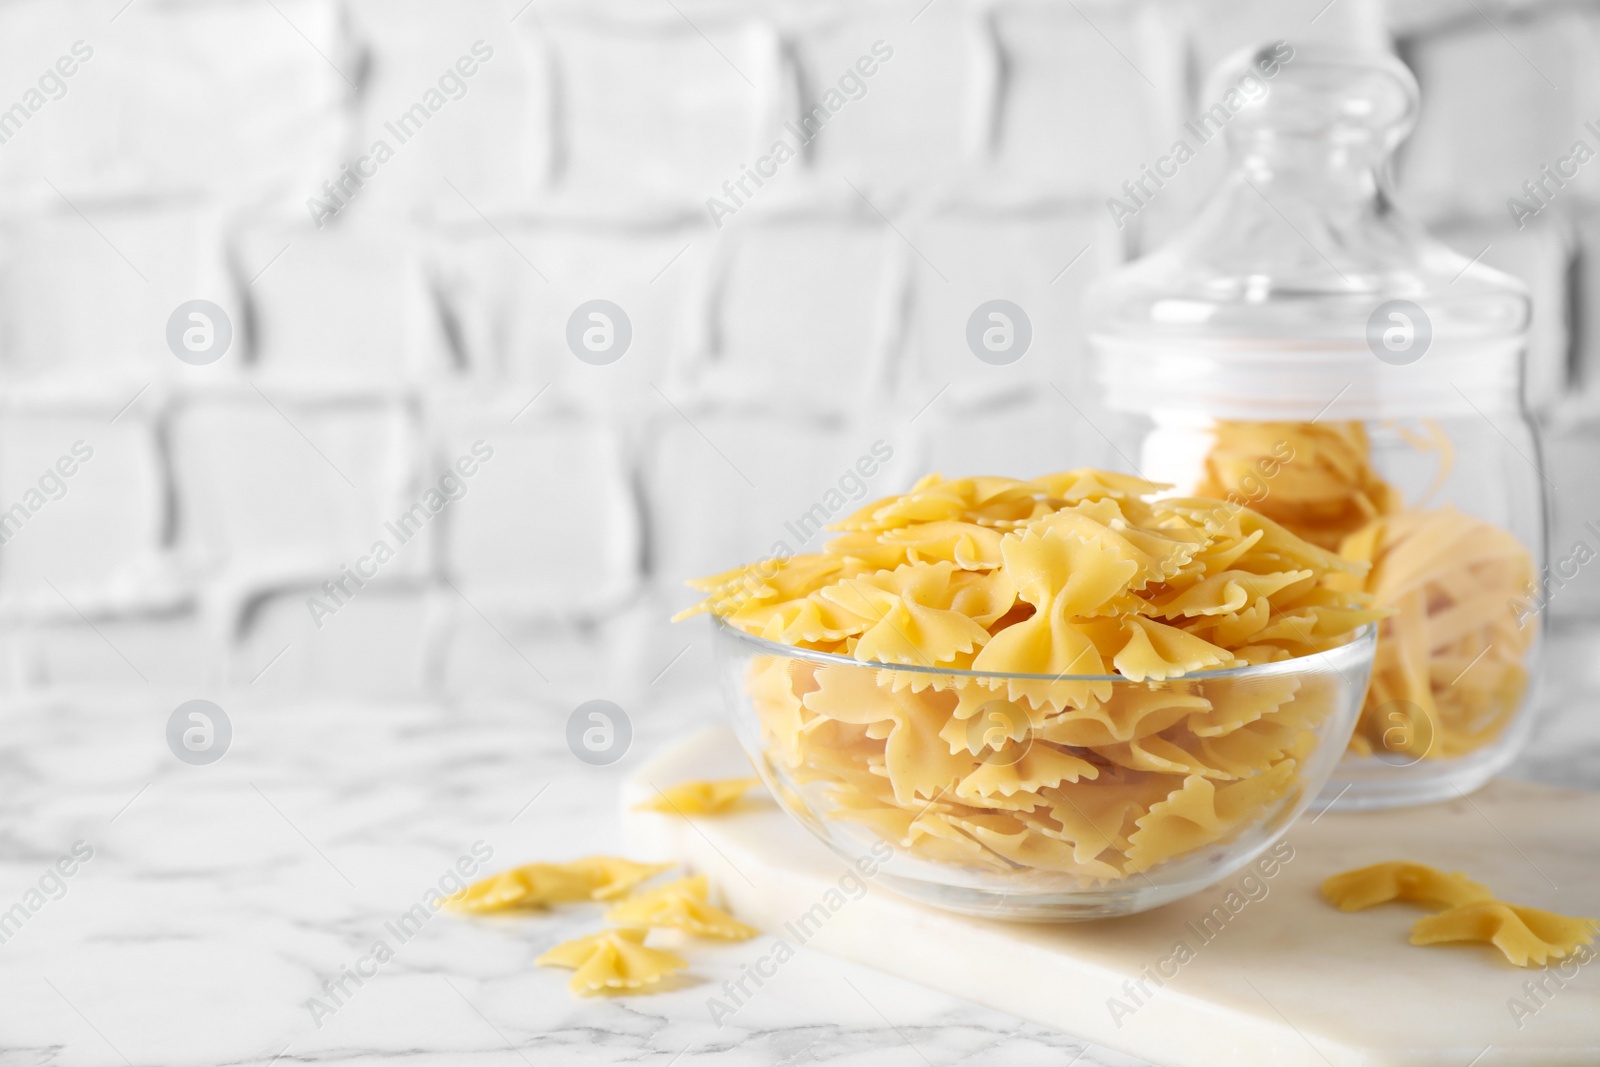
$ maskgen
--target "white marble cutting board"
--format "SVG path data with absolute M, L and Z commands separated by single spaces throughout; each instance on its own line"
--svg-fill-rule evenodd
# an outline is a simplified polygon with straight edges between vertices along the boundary
M 1402 904 L 1346 915 L 1321 902 L 1316 886 L 1330 873 L 1400 857 L 1470 874 L 1507 900 L 1570 914 L 1600 915 L 1600 795 L 1499 780 L 1470 798 L 1414 810 L 1302 817 L 1286 837 L 1294 856 L 1272 877 L 1204 940 L 1193 923 L 1223 903 L 1239 874 L 1185 901 L 1129 918 L 1048 926 L 1009 924 L 951 915 L 903 900 L 879 885 L 840 907 L 801 943 L 790 924 L 824 898 L 849 868 L 763 796 L 724 816 L 689 819 L 630 810 L 633 804 L 678 781 L 751 773 L 731 731 L 719 727 L 688 738 L 644 766 L 624 788 L 624 829 L 634 854 L 677 858 L 708 875 L 734 912 L 765 931 L 746 946 L 753 969 L 768 970 L 782 940 L 791 948 L 824 950 L 1171 1067 L 1352 1067 L 1600 1064 L 1600 962 L 1579 968 L 1570 976 L 1510 966 L 1488 945 L 1412 947 L 1406 932 L 1422 911 Z M 1171 978 L 1129 987 L 1162 965 Z M 1180 967 L 1171 961 L 1180 940 L 1194 951 Z

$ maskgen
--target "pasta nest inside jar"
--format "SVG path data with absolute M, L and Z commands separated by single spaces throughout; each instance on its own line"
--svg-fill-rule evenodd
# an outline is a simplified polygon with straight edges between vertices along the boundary
M 1366 566 L 1308 542 L 1250 509 L 1206 498 L 1151 498 L 1168 486 L 1096 470 L 1074 470 L 1030 480 L 926 477 L 905 494 L 879 500 L 832 527 L 840 532 L 822 551 L 755 563 L 695 582 L 706 598 L 680 618 L 704 611 L 765 640 L 853 659 L 860 665 L 768 654 L 752 658 L 743 684 L 761 726 L 764 760 L 781 790 L 804 789 L 825 799 L 824 817 L 859 823 L 916 857 L 983 870 L 1064 872 L 1089 885 L 1120 880 L 1225 839 L 1273 815 L 1300 795 L 1300 771 L 1337 704 L 1339 678 L 1312 672 L 1207 676 L 1207 672 L 1288 660 L 1338 647 L 1382 614 L 1356 586 Z M 992 677 L 941 671 L 984 672 L 1033 677 Z
M 1399 491 L 1376 472 L 1369 438 L 1361 423 L 1218 422 L 1212 428 L 1213 439 L 1198 492 L 1251 500 L 1250 480 L 1264 461 L 1276 460 L 1270 488 L 1251 505 L 1303 538 L 1370 566 L 1363 576 L 1343 581 L 1370 594 L 1374 603 L 1394 610 L 1381 626 L 1373 677 L 1349 750 L 1355 755 L 1392 754 L 1418 760 L 1460 758 L 1494 741 L 1517 714 L 1528 684 L 1527 656 L 1539 627 L 1506 606 L 1520 601 L 1535 578 L 1532 556 L 1509 531 L 1450 507 L 1408 506 Z M 1453 454 L 1443 429 L 1433 428 L 1430 438 L 1402 432 L 1418 451 L 1439 451 L 1441 485 L 1453 467 Z

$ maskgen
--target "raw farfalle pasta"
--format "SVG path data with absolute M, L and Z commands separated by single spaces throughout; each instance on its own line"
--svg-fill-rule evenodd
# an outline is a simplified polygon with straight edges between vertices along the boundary
M 1515 966 L 1544 965 L 1552 959 L 1563 959 L 1582 945 L 1591 944 L 1600 927 L 1600 920 L 1567 916 L 1495 900 L 1491 891 L 1460 873 L 1448 874 L 1417 862 L 1393 861 L 1345 872 L 1326 879 L 1321 887 L 1325 900 L 1346 912 L 1395 901 L 1437 905 L 1445 910 L 1418 920 L 1411 929 L 1410 944 L 1422 946 L 1461 941 L 1479 941 L 1493 944 Z
M 532 863 L 500 872 L 474 883 L 448 900 L 449 906 L 457 910 L 476 913 L 486 913 L 511 909 L 526 909 L 591 900 L 604 901 L 625 896 L 637 885 L 671 868 L 673 864 L 643 864 L 616 857 L 595 856 L 564 863 Z
M 626 927 L 670 927 L 684 930 L 697 936 L 730 940 L 745 940 L 759 933 L 756 929 L 738 921 L 709 902 L 709 884 L 705 874 L 682 879 L 632 897 L 612 907 L 606 914 L 606 920 Z
M 1276 663 L 1336 648 L 1380 616 L 1359 587 L 1366 565 L 1306 541 L 1263 515 L 1216 499 L 1151 499 L 1165 487 L 1126 475 L 1080 469 L 1026 481 L 1001 478 L 923 479 L 907 493 L 871 504 L 834 527 L 843 532 L 818 553 L 764 561 L 692 583 L 706 595 L 697 608 L 769 641 L 851 658 L 852 665 L 771 654 L 754 658 L 744 684 L 762 724 L 765 761 L 780 789 L 824 796 L 829 817 L 854 822 L 918 858 L 997 872 L 1045 871 L 1095 885 L 1139 875 L 1174 857 L 1193 854 L 1275 816 L 1299 796 L 1302 770 L 1335 703 L 1338 678 L 1315 673 L 1207 676 L 1213 670 Z
M 648 930 L 623 928 L 606 930 L 557 945 L 537 958 L 536 965 L 575 969 L 569 988 L 580 996 L 628 992 L 657 983 L 687 968 L 687 961 L 672 953 L 643 945 Z
M 655 797 L 635 805 L 635 810 L 645 810 L 671 814 L 693 815 L 722 814 L 733 808 L 749 790 L 760 784 L 758 777 L 715 780 L 698 780 L 683 782 L 659 791 Z
M 1537 909 L 1494 901 L 1485 901 L 1458 906 L 1419 920 L 1413 926 L 1410 940 L 1413 945 L 1430 945 L 1449 942 L 1478 941 L 1491 943 L 1500 950 L 1511 963 L 1521 967 L 1542 966 L 1551 960 L 1564 958 L 1580 946 L 1592 943 L 1598 926 L 1594 919 L 1568 917 Z
M 1402 901 L 1453 907 L 1492 900 L 1492 891 L 1459 873 L 1445 873 L 1419 863 L 1395 861 L 1382 863 L 1332 876 L 1322 884 L 1324 898 L 1343 911 L 1355 911 L 1394 901 Z
M 673 868 L 675 864 L 666 863 L 660 864 L 641 863 L 617 857 L 596 856 L 583 858 L 563 865 L 568 870 L 588 879 L 592 887 L 590 897 L 597 901 L 610 901 L 626 896 L 638 886 L 652 878 Z
M 1417 759 L 1460 757 L 1492 741 L 1515 715 L 1528 683 L 1524 663 L 1537 626 L 1512 610 L 1534 578 L 1531 555 L 1509 532 L 1450 508 L 1409 507 L 1371 465 L 1371 445 L 1361 423 L 1216 422 L 1199 492 L 1242 500 L 1308 541 L 1370 565 L 1363 578 L 1344 578 L 1344 587 L 1363 590 L 1395 613 L 1381 624 L 1373 677 L 1350 751 L 1362 756 L 1381 750 Z M 1413 439 L 1419 449 L 1440 452 L 1441 482 L 1453 463 L 1448 440 L 1437 430 L 1427 439 Z
M 687 968 L 686 961 L 674 954 L 643 944 L 651 928 L 673 928 L 703 938 L 744 941 L 759 932 L 709 902 L 710 885 L 705 875 L 685 878 L 634 894 L 635 888 L 676 864 L 646 864 L 615 857 L 595 856 L 565 863 L 533 863 L 504 871 L 473 884 L 450 899 L 450 907 L 473 913 L 542 909 L 551 905 L 587 902 L 614 902 L 605 917 L 619 926 L 557 945 L 536 960 L 537 965 L 574 968 L 570 989 L 580 995 L 653 992 L 660 980 Z M 691 782 L 684 785 L 716 788 L 685 791 L 681 799 L 701 797 L 727 806 L 759 780 L 739 779 L 720 782 Z

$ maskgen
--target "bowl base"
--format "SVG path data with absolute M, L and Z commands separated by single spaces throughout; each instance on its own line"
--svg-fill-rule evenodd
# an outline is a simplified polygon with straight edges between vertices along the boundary
M 901 896 L 943 910 L 978 918 L 1026 923 L 1056 923 L 1086 921 L 1125 916 L 1159 907 L 1189 895 L 1216 881 L 1215 877 L 1197 879 L 1192 883 L 1127 885 L 1096 890 L 1077 890 L 1067 893 L 1011 893 L 931 882 L 886 872 L 879 873 L 876 880 Z
M 1359 759 L 1345 758 L 1310 806 L 1310 810 L 1318 813 L 1329 810 L 1350 811 L 1377 810 L 1435 803 L 1464 797 L 1482 787 L 1515 759 L 1518 746 L 1501 745 L 1470 756 L 1455 759 L 1409 764 L 1396 764 L 1372 757 Z

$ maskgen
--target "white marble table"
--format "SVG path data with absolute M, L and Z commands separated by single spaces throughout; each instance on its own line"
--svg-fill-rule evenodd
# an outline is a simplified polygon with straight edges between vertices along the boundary
M 705 1001 L 754 951 L 742 944 L 695 951 L 694 972 L 704 982 L 655 996 L 579 1001 L 567 995 L 563 973 L 531 966 L 545 946 L 593 927 L 590 910 L 502 922 L 470 922 L 434 914 L 403 940 L 390 929 L 476 842 L 492 867 L 617 849 L 615 786 L 631 765 L 669 737 L 719 718 L 702 644 L 689 634 L 647 656 L 567 655 L 538 701 L 488 698 L 412 704 L 209 694 L 228 710 L 235 733 L 226 757 L 209 766 L 184 765 L 166 748 L 166 717 L 188 694 L 124 691 L 9 704 L 0 719 L 0 1065 L 415 1064 L 724 1064 L 1126 1065 L 1136 1060 L 836 959 L 805 950 L 723 1027 L 713 1025 Z M 1547 716 L 1517 775 L 1600 790 L 1600 637 L 1568 637 L 1551 650 L 1558 681 L 1546 690 Z M 566 716 L 579 701 L 604 695 L 628 708 L 636 729 L 631 755 L 605 769 L 582 764 L 566 748 Z M 335 1000 L 322 986 L 347 968 L 370 973 Z M 49 874 L 80 840 L 93 858 L 66 862 L 70 878 Z M 373 959 L 377 939 L 392 948 L 392 959 Z M 652 681 L 684 643 L 691 649 Z

